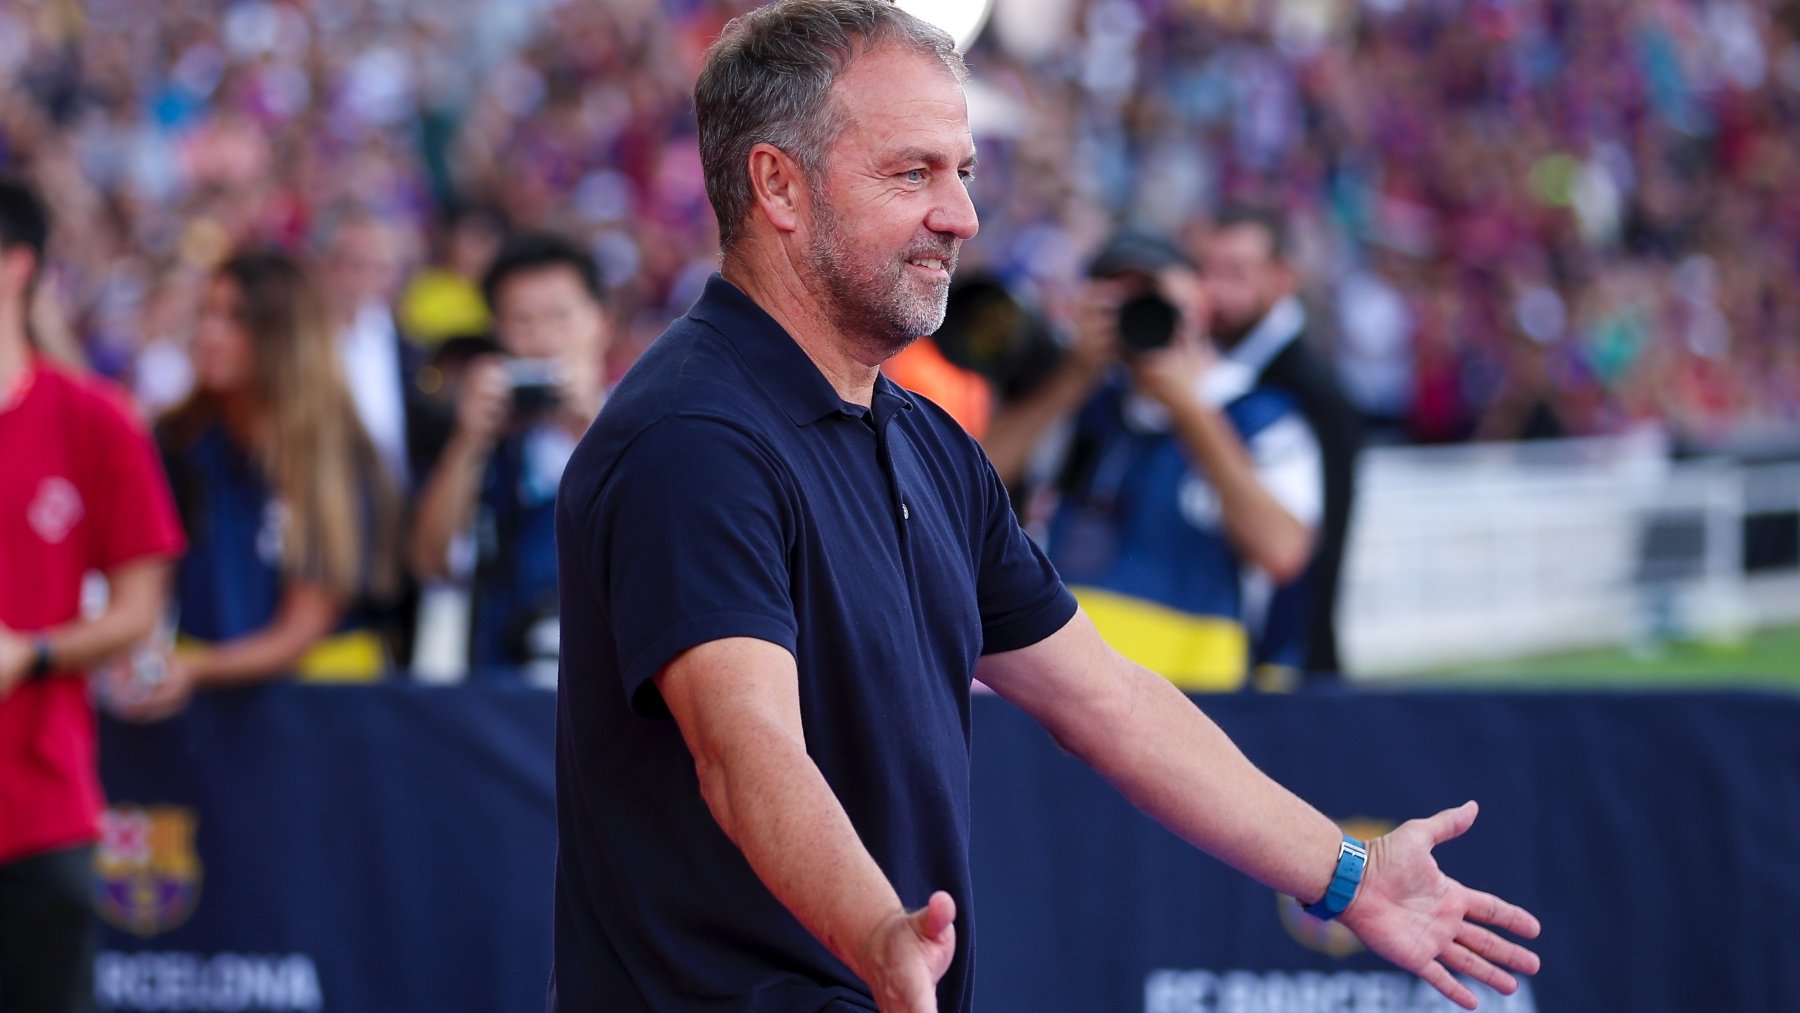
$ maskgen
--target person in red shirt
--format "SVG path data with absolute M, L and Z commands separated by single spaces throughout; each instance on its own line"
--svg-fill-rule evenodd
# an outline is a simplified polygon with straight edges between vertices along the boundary
M 17 181 L 0 179 L 0 703 L 0 1010 L 57 1013 L 92 1009 L 92 960 L 97 934 L 88 888 L 102 799 L 97 770 L 95 721 L 83 672 L 114 659 L 151 634 L 164 611 L 172 559 L 185 548 L 171 494 L 147 433 L 123 395 L 109 385 L 52 364 L 37 353 L 26 333 L 26 309 L 48 235 L 48 214 L 32 190 Z M 82 583 L 90 571 L 105 576 L 108 604 L 93 618 L 82 618 Z

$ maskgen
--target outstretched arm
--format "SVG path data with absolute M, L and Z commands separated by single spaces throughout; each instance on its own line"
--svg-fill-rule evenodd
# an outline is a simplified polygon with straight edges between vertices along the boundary
M 985 657 L 976 674 L 983 682 L 1037 718 L 1063 747 L 1090 764 L 1139 807 L 1200 848 L 1271 887 L 1309 903 L 1322 899 L 1335 871 L 1341 832 L 1331 820 L 1259 771 L 1204 713 L 1168 681 L 1122 658 L 1102 641 L 1085 615 L 1078 613 L 1062 630 L 1029 648 Z M 1537 935 L 1537 920 L 1523 910 L 1467 888 L 1441 873 L 1430 855 L 1432 847 L 1461 833 L 1475 819 L 1472 805 L 1408 823 L 1372 843 L 1361 886 L 1342 920 L 1375 952 L 1416 973 L 1465 1008 L 1474 1008 L 1474 995 L 1448 972 L 1465 973 L 1505 994 L 1516 990 L 1516 981 L 1504 968 L 1534 974 L 1537 956 L 1481 927 L 1483 922 L 1528 938 Z
M 777 645 L 749 638 L 733 638 L 706 643 L 681 654 L 654 680 L 693 755 L 703 797 L 721 828 L 743 853 L 762 882 L 833 953 L 868 983 L 883 1013 L 936 1013 L 936 984 L 948 968 L 954 952 L 955 903 L 946 892 L 933 893 L 925 908 L 910 913 L 861 841 L 837 797 L 805 749 L 794 657 Z

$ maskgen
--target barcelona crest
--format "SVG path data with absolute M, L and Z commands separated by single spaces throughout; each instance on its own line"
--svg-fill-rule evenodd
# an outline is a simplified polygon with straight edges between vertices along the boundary
M 1349 929 L 1339 923 L 1321 921 L 1305 913 L 1297 900 L 1285 895 L 1278 895 L 1277 900 L 1279 917 L 1283 926 L 1294 940 L 1308 949 L 1335 957 L 1342 958 L 1364 950 L 1363 945 Z M 1340 820 L 1340 827 L 1345 833 L 1365 842 L 1394 829 L 1394 824 L 1365 819 Z
M 190 808 L 168 805 L 142 807 L 121 805 L 109 808 L 102 819 L 102 837 L 96 858 L 97 908 L 110 925 L 143 938 L 170 931 L 186 922 L 197 905 L 203 872 L 193 843 L 198 818 Z

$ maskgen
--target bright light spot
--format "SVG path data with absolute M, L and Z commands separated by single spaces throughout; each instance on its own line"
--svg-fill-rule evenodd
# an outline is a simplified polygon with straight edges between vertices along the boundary
M 907 12 L 944 30 L 955 39 L 957 51 L 965 51 L 979 34 L 987 19 L 994 0 L 896 0 L 896 4 Z

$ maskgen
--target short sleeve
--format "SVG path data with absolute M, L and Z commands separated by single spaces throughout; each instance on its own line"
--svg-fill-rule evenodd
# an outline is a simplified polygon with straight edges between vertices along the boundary
M 981 499 L 985 513 L 977 591 L 983 631 L 983 655 L 1020 649 L 1035 644 L 1061 629 L 1074 616 L 1078 605 L 1041 549 L 1028 537 L 1019 524 L 1004 485 L 984 455 L 980 457 Z
M 797 510 L 783 467 L 758 441 L 725 422 L 677 415 L 657 422 L 628 445 L 606 477 L 591 508 L 585 563 L 603 603 L 617 652 L 616 663 L 628 701 L 643 716 L 662 717 L 668 714 L 651 680 L 682 652 L 710 641 L 733 637 L 756 638 L 796 651 L 797 635 L 789 562 L 796 535 Z
M 1250 440 L 1248 448 L 1260 479 L 1267 490 L 1296 520 L 1309 527 L 1318 527 L 1324 512 L 1324 471 L 1319 441 L 1305 418 L 1296 412 L 1285 416 L 1266 427 Z
M 96 391 L 89 422 L 95 466 L 90 473 L 92 486 L 83 496 L 90 507 L 94 535 L 89 564 L 103 572 L 140 559 L 177 557 L 185 548 L 185 540 L 167 478 L 149 434 L 120 397 Z

